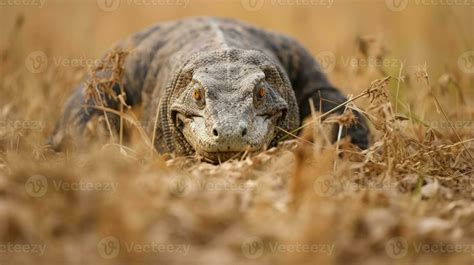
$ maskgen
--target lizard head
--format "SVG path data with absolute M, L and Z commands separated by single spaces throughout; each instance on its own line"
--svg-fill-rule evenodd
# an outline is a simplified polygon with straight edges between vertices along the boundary
M 278 127 L 285 130 L 289 130 L 298 123 L 298 114 L 293 92 L 287 78 L 276 64 L 259 52 L 233 49 L 228 49 L 209 53 L 201 54 L 187 64 L 177 78 L 176 86 L 173 90 L 174 98 L 170 103 L 169 110 L 169 120 L 178 144 L 184 145 L 189 150 L 200 155 L 213 162 L 223 161 L 236 156 L 240 153 L 261 151 L 272 145 L 281 131 Z M 294 122 L 289 122 L 290 117 Z

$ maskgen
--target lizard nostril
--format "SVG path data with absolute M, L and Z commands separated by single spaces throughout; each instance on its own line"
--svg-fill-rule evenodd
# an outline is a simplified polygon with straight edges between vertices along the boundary
M 242 137 L 247 135 L 247 128 L 244 128 L 242 131 Z
M 219 135 L 217 130 L 215 129 L 213 129 L 213 134 L 214 136 L 218 136 Z

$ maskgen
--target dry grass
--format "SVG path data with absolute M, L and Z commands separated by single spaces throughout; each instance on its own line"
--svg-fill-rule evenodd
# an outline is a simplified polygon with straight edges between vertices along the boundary
M 53 2 L 43 10 L 54 17 L 42 17 L 27 8 L 8 7 L 8 14 L 0 8 L 6 32 L 0 39 L 0 264 L 472 264 L 474 257 L 474 162 L 474 133 L 473 78 L 457 66 L 458 57 L 472 46 L 473 35 L 466 34 L 472 27 L 463 28 L 472 18 L 472 13 L 453 8 L 418 7 L 380 19 L 375 4 L 356 2 L 328 9 L 288 8 L 277 6 L 255 13 L 245 12 L 235 15 L 271 28 L 280 28 L 297 36 L 317 55 L 321 51 L 331 51 L 338 60 L 330 78 L 352 95 L 346 109 L 357 109 L 365 114 L 374 132 L 371 148 L 362 152 L 352 149 L 345 138 L 333 145 L 327 142 L 328 124 L 346 124 L 352 121 L 351 115 L 329 116 L 323 123 L 316 109 L 299 131 L 299 135 L 261 154 L 231 161 L 217 166 L 198 162 L 193 158 L 172 158 L 150 152 L 150 136 L 144 134 L 134 112 L 128 111 L 122 95 L 117 98 L 120 103 L 121 128 L 130 127 L 129 141 L 124 140 L 123 131 L 112 139 L 106 125 L 104 133 L 98 133 L 100 126 L 87 127 L 92 134 L 105 134 L 107 142 L 94 144 L 85 152 L 53 153 L 43 146 L 63 103 L 72 88 L 86 71 L 109 69 L 116 73 L 109 79 L 94 79 L 106 94 L 111 81 L 120 79 L 124 53 L 113 53 L 94 66 L 65 67 L 65 60 L 57 65 L 55 58 L 82 58 L 83 54 L 74 49 L 87 49 L 85 58 L 94 58 L 113 41 L 144 26 L 132 19 L 125 23 L 110 13 L 94 12 L 94 5 L 84 4 L 82 13 L 94 22 L 82 20 L 89 29 L 78 22 L 66 26 L 69 32 L 78 30 L 82 36 L 96 36 L 87 41 L 74 38 L 69 47 L 64 42 L 61 23 L 74 13 L 67 8 L 60 12 L 61 2 Z M 165 7 L 161 19 L 199 14 L 205 7 L 215 14 L 232 15 L 239 3 L 226 4 L 203 2 L 185 9 Z M 50 65 L 38 74 L 31 73 L 30 51 L 43 50 Z M 392 61 L 395 57 L 403 53 L 408 61 L 394 65 L 344 65 L 344 59 Z M 147 24 L 157 19 L 153 11 L 123 6 L 117 13 L 125 17 L 135 17 L 137 11 Z M 333 29 L 314 23 L 323 36 L 307 34 L 314 16 L 335 24 Z M 32 31 L 37 26 L 41 33 L 52 33 L 32 45 Z M 379 23 L 386 33 L 385 38 L 369 25 Z M 364 14 L 358 28 L 351 28 L 357 15 Z M 270 22 L 270 14 L 278 14 L 282 19 L 277 22 Z M 90 90 L 90 96 L 100 102 L 97 90 Z M 106 30 L 96 25 L 120 24 Z M 340 48 L 331 48 L 337 43 L 345 43 Z M 435 23 L 432 17 L 445 19 Z

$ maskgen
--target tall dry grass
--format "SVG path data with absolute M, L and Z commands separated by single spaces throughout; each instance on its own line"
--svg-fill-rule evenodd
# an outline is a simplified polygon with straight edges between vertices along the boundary
M 380 1 L 336 1 L 333 7 L 273 5 L 268 1 L 260 11 L 247 12 L 238 1 L 191 1 L 187 7 L 121 5 L 115 12 L 103 12 L 94 1 L 48 1 L 42 9 L 30 6 L 0 6 L 0 93 L 0 264 L 11 264 L 468 264 L 472 264 L 474 235 L 474 190 L 473 156 L 474 123 L 472 62 L 472 57 L 462 55 L 473 48 L 473 9 L 464 7 L 417 6 L 412 3 L 403 12 L 392 12 Z M 350 121 L 350 116 L 330 117 L 321 124 L 317 111 L 306 123 L 299 136 L 261 154 L 215 166 L 185 158 L 171 158 L 149 153 L 149 146 L 133 125 L 129 143 L 117 140 L 91 146 L 87 152 L 54 153 L 46 149 L 44 144 L 71 89 L 114 42 L 152 23 L 194 15 L 215 15 L 239 18 L 266 28 L 285 32 L 300 40 L 323 63 L 332 81 L 350 95 L 353 100 L 346 107 L 362 110 L 370 122 L 373 132 L 372 147 L 362 153 L 352 149 L 344 139 L 333 146 L 326 141 L 328 123 L 343 124 Z

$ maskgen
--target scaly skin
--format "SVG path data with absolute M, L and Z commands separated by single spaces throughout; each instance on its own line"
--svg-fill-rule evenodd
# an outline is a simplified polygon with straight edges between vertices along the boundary
M 257 152 L 275 144 L 284 133 L 281 129 L 291 131 L 300 125 L 300 121 L 310 113 L 309 102 L 312 98 L 316 108 L 326 112 L 347 99 L 327 81 L 318 64 L 304 48 L 294 40 L 283 35 L 265 31 L 238 21 L 228 19 L 201 17 L 159 24 L 142 31 L 119 43 L 116 48 L 133 50 L 126 60 L 123 82 L 127 96 L 127 104 L 134 106 L 143 104 L 144 110 L 142 120 L 151 136 L 156 135 L 154 145 L 158 151 L 186 155 L 198 154 L 213 162 L 225 160 L 242 151 Z M 51 139 L 52 146 L 58 146 L 64 137 L 72 134 L 74 139 L 80 138 L 85 125 L 94 116 L 102 113 L 94 109 L 81 107 L 92 103 L 85 100 L 83 86 L 79 86 L 66 104 L 63 117 L 58 123 Z M 358 124 L 345 129 L 353 143 L 361 148 L 367 148 L 369 131 L 364 120 L 357 112 Z M 106 107 L 117 108 L 117 104 L 109 100 Z

